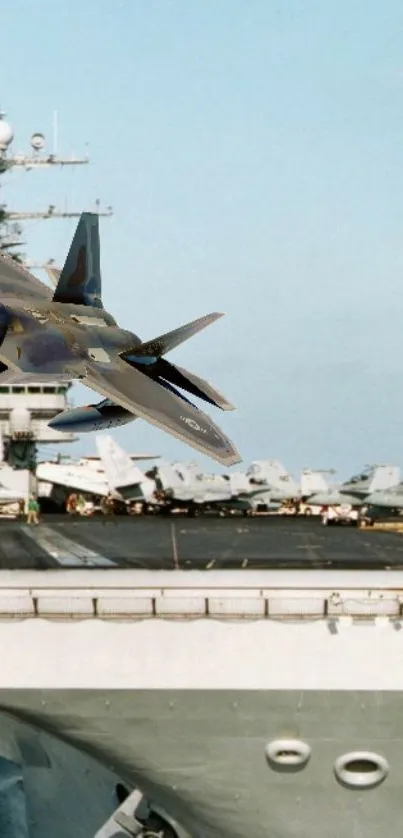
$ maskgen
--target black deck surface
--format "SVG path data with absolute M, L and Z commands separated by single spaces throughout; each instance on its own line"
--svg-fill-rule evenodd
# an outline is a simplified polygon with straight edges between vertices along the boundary
M 266 517 L 253 519 L 187 518 L 117 518 L 71 519 L 66 517 L 44 516 L 36 528 L 17 521 L 0 521 L 0 569 L 20 569 L 70 567 L 91 567 L 168 569 L 177 566 L 183 569 L 221 569 L 306 568 L 362 569 L 403 568 L 403 535 L 344 527 L 323 528 L 319 520 Z

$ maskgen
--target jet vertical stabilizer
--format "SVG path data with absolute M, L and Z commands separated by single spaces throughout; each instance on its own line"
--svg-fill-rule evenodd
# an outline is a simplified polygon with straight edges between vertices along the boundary
M 189 472 L 185 464 L 180 465 L 180 472 L 169 462 L 163 463 L 156 468 L 156 477 L 157 483 L 162 490 L 171 490 L 182 489 L 185 487 L 189 487 L 191 483 Z
M 103 309 L 102 299 L 100 261 L 99 220 L 97 215 L 90 213 L 83 213 L 79 222 L 63 268 L 61 272 L 53 298 L 54 302 L 68 303 L 72 304 L 92 306 Z
M 223 316 L 223 313 L 211 313 L 188 323 L 174 330 L 159 336 L 138 346 L 133 349 L 133 353 L 136 361 L 138 357 L 141 364 L 141 359 L 152 358 L 156 358 L 169 352 Z M 122 357 L 128 358 L 131 352 L 125 352 Z
M 305 469 L 302 473 L 301 478 L 301 496 L 307 498 L 315 494 L 329 491 L 329 486 L 322 473 L 314 470 Z
M 107 481 L 113 491 L 118 493 L 125 500 L 150 500 L 153 494 L 155 487 L 154 482 L 145 476 L 141 470 L 135 465 L 128 454 L 109 436 L 97 436 L 96 441 L 98 450 L 105 473 Z
M 172 364 L 162 357 L 164 355 L 224 315 L 220 313 L 212 313 L 189 323 L 170 332 L 134 347 L 124 352 L 121 356 L 127 363 L 185 400 L 185 397 L 175 388 L 179 388 L 223 410 L 235 410 L 234 406 L 217 390 L 207 381 L 183 368 Z

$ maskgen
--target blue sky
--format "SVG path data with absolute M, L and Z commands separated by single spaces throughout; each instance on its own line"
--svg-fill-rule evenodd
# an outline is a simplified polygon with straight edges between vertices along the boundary
M 115 217 L 100 222 L 105 305 L 122 324 L 146 339 L 215 309 L 228 315 L 169 356 L 214 382 L 238 407 L 235 413 L 213 415 L 237 444 L 246 463 L 253 459 L 277 457 L 293 472 L 305 467 L 334 467 L 344 475 L 369 462 L 393 461 L 403 465 L 403 111 L 402 4 L 345 0 L 332 4 L 317 0 L 204 0 L 200 3 L 183 0 L 70 0 L 66 5 L 45 0 L 14 0 L 2 14 L 2 66 L 6 67 L 0 101 L 16 131 L 15 150 L 27 149 L 32 131 L 41 130 L 51 139 L 53 108 L 59 111 L 59 151 L 90 152 L 91 166 L 69 171 L 16 173 L 3 178 L 2 198 L 15 208 L 39 208 L 51 202 L 70 209 L 89 208 L 97 197 L 114 207 Z M 27 252 L 32 259 L 64 259 L 76 222 L 52 221 L 27 226 Z M 116 438 L 131 450 L 154 450 L 169 458 L 193 459 L 192 450 L 141 421 L 116 431 Z M 94 437 L 85 435 L 76 448 L 80 453 L 95 451 Z M 74 391 L 75 403 L 93 398 L 79 386 Z M 196 457 L 205 468 L 211 461 Z

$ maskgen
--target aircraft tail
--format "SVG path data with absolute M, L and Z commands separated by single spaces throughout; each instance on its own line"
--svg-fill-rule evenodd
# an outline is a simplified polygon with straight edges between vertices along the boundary
M 179 345 L 184 342 L 215 321 L 224 315 L 221 313 L 212 313 L 186 324 L 172 331 L 157 337 L 138 346 L 131 352 L 126 352 L 121 356 L 128 360 L 132 357 L 140 364 L 142 359 L 152 358 L 155 359 L 171 351 Z
M 281 462 L 274 460 L 268 461 L 254 461 L 248 469 L 247 474 L 254 483 L 262 483 L 285 494 L 296 497 L 299 493 L 299 487 L 296 482 L 287 471 Z
M 55 302 L 92 306 L 103 309 L 101 287 L 99 228 L 99 220 L 97 215 L 92 213 L 82 213 L 63 268 L 61 272 L 53 298 Z
M 182 475 L 180 475 L 175 467 L 167 462 L 160 464 L 156 470 L 156 480 L 159 487 L 164 490 L 173 490 L 183 488 L 188 484 L 188 475 L 185 465 L 183 469 Z
M 315 494 L 326 492 L 330 489 L 322 473 L 306 469 L 303 472 L 301 476 L 301 497 L 308 497 Z
M 100 458 L 104 468 L 107 481 L 113 491 L 118 492 L 124 500 L 140 500 L 144 499 L 144 489 L 145 485 L 151 482 L 133 462 L 128 454 L 109 436 L 97 436 L 96 442 Z
M 217 390 L 210 383 L 181 367 L 173 365 L 161 356 L 170 351 L 219 318 L 224 315 L 217 313 L 212 313 L 165 334 L 123 353 L 121 357 L 132 366 L 155 380 L 167 389 L 171 390 L 179 396 L 176 387 L 224 410 L 234 410 L 234 406 Z
M 400 468 L 393 466 L 381 465 L 383 466 L 375 466 L 373 470 L 372 477 L 370 481 L 370 491 L 381 491 L 389 489 L 396 486 L 399 482 L 400 478 Z

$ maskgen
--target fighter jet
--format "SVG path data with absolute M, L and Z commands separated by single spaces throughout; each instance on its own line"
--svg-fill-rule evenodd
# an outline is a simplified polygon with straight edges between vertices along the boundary
M 217 509 L 223 512 L 243 511 L 245 515 L 252 509 L 257 498 L 266 493 L 267 487 L 253 485 L 245 473 L 235 472 L 228 474 L 204 474 L 195 463 L 163 463 L 152 470 L 152 474 L 155 481 L 157 490 L 156 494 L 166 509 L 184 508 L 188 510 L 189 514 L 196 510 Z
M 267 496 L 270 502 L 275 502 L 282 503 L 283 501 L 294 500 L 300 497 L 300 487 L 279 461 L 275 460 L 263 460 L 259 461 L 254 461 L 245 473 L 253 485 L 267 486 Z
M 341 485 L 311 494 L 309 498 L 309 503 L 324 506 L 350 505 L 354 507 L 369 505 L 381 505 L 380 501 L 383 495 L 398 484 L 400 475 L 400 470 L 397 466 L 381 465 L 368 466 L 363 472 L 355 475 Z
M 104 397 L 99 403 L 62 412 L 49 423 L 51 427 L 66 431 L 100 430 L 120 425 L 139 417 L 164 430 L 226 466 L 240 462 L 240 457 L 235 447 L 212 421 L 182 394 L 181 390 L 224 410 L 233 410 L 233 406 L 206 381 L 165 359 L 164 355 L 223 315 L 215 312 L 144 343 L 135 333 L 120 328 L 102 305 L 98 216 L 90 213 L 82 213 L 66 261 L 54 290 L 46 286 L 8 256 L 0 256 L 0 376 L 2 383 L 45 380 L 48 376 L 66 381 L 78 379 Z
M 105 471 L 101 456 L 85 456 L 76 461 L 66 457 L 56 461 L 42 461 L 37 464 L 36 475 L 39 482 L 39 495 L 43 492 L 45 496 L 50 496 L 54 493 L 52 487 L 57 487 L 61 490 L 65 490 L 64 495 L 72 491 L 76 491 L 92 495 L 106 497 L 111 491 L 118 496 L 121 500 L 125 499 L 109 481 L 109 476 Z M 132 470 L 135 461 L 159 459 L 159 455 L 137 454 L 132 455 L 126 454 L 127 460 Z M 137 472 L 145 480 L 144 476 L 137 468 Z M 62 497 L 61 493 L 57 491 L 57 496 Z

